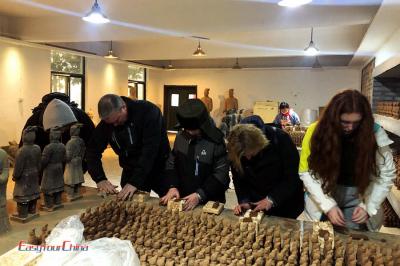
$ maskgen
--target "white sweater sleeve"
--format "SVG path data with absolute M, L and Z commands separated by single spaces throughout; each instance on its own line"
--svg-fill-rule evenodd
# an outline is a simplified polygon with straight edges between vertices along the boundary
M 393 184 L 393 181 L 396 177 L 396 170 L 395 165 L 393 159 L 392 152 L 389 146 L 379 147 L 376 157 L 377 169 L 377 176 L 372 179 L 370 185 L 368 186 L 364 195 L 365 203 L 365 208 L 369 215 L 371 216 L 375 215 L 383 202 L 387 196 Z
M 312 177 L 310 173 L 307 171 L 308 172 L 304 172 L 300 173 L 300 177 L 304 184 L 307 190 L 311 195 L 314 200 L 319 206 L 323 212 L 327 213 L 329 210 L 337 205 L 336 201 L 331 197 L 327 195 L 323 192 L 322 185 L 320 181 Z

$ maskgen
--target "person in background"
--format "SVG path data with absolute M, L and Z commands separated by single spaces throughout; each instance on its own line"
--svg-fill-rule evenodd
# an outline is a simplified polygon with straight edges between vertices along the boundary
M 51 128 L 58 128 L 62 130 L 61 142 L 65 144 L 70 140 L 69 127 L 77 122 L 82 124 L 80 136 L 84 141 L 87 144 L 95 127 L 89 116 L 73 102 L 70 102 L 70 97 L 63 93 L 55 92 L 44 95 L 41 103 L 33 109 L 32 114 L 27 120 L 23 130 L 30 126 L 36 126 L 36 138 L 34 144 L 38 144 L 42 151 L 50 142 L 49 132 Z M 85 173 L 87 169 L 85 157 L 82 161 L 82 167 Z M 19 144 L 20 148 L 22 145 L 22 133 L 21 135 L 21 140 Z
M 65 128 L 77 122 L 81 123 L 82 125 L 80 136 L 87 144 L 95 127 L 89 116 L 73 102 L 70 101 L 70 97 L 63 93 L 57 92 L 53 92 L 42 97 L 42 102 L 32 110 L 32 114 L 27 120 L 23 129 L 27 128 L 29 126 L 36 126 L 37 128 L 35 143 L 40 146 L 41 150 L 48 144 L 50 143 L 49 134 L 49 128 Z M 64 130 L 61 139 L 62 143 L 66 144 L 70 138 L 69 130 Z M 20 142 L 20 146 L 22 146 L 22 142 Z
M 239 204 L 234 208 L 234 212 L 237 216 L 249 209 L 253 209 L 256 211 L 264 211 L 269 215 L 292 218 L 297 218 L 302 212 L 304 208 L 303 189 L 301 181 L 298 174 L 298 168 L 299 156 L 296 147 L 287 133 L 282 130 L 269 126 L 265 125 L 259 116 L 254 115 L 243 119 L 240 125 L 236 125 L 231 131 L 227 140 L 228 155 L 232 165 L 231 169 L 236 193 Z
M 210 200 L 221 202 L 225 202 L 225 192 L 229 184 L 229 177 L 228 175 L 229 167 L 225 145 L 222 132 L 213 123 L 206 107 L 199 99 L 189 99 L 177 109 L 177 118 L 180 126 L 184 129 L 178 133 L 175 140 L 173 149 L 167 162 L 166 169 L 166 180 L 169 190 L 160 200 L 162 204 L 167 204 L 168 201 L 174 198 L 186 200 L 184 204 L 184 210 L 191 210 L 200 204 L 203 204 Z
M 289 104 L 286 102 L 281 102 L 279 106 L 279 112 L 276 116 L 273 122 L 276 125 L 282 128 L 286 127 L 287 126 L 293 126 L 298 125 L 300 124 L 300 120 L 298 115 L 291 109 L 290 108 Z
M 335 95 L 328 104 L 320 121 L 313 124 L 309 127 L 303 140 L 299 172 L 307 190 L 306 197 L 306 216 L 314 221 L 329 220 L 332 224 L 353 229 L 378 231 L 382 223 L 382 216 L 381 205 L 390 191 L 393 181 L 396 176 L 396 171 L 391 151 L 389 146 L 392 142 L 388 137 L 383 128 L 375 124 L 370 105 L 366 97 L 356 90 L 346 90 Z
M 86 154 L 88 165 L 88 171 L 92 178 L 97 184 L 98 189 L 106 193 L 118 194 L 118 198 L 124 200 L 130 198 L 137 190 L 150 191 L 151 189 L 160 195 L 164 195 L 164 191 L 162 187 L 162 177 L 165 166 L 170 150 L 166 129 L 163 117 L 159 108 L 153 104 L 147 101 L 137 100 L 133 100 L 113 94 L 106 94 L 98 101 L 98 111 L 101 121 L 96 127 L 88 144 Z M 122 189 L 119 193 L 116 188 L 107 178 L 102 165 L 101 160 L 102 154 L 109 143 L 119 158 L 119 163 L 122 168 L 121 185 Z

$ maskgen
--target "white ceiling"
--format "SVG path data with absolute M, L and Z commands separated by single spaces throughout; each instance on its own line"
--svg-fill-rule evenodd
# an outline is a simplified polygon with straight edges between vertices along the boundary
M 314 41 L 325 57 L 326 65 L 336 65 L 339 60 L 335 56 L 341 56 L 344 66 L 349 64 L 348 58 L 357 52 L 382 1 L 376 0 L 365 1 L 357 0 L 314 0 L 312 4 L 294 9 L 277 6 L 277 0 L 125 0 L 99 0 L 100 7 L 113 22 L 103 25 L 95 25 L 82 21 L 80 17 L 89 11 L 95 0 L 71 0 L 65 1 L 43 0 L 0 0 L 0 16 L 6 17 L 8 21 L 7 27 L 0 27 L 5 35 L 10 35 L 28 41 L 54 44 L 103 55 L 108 51 L 108 41 L 112 40 L 114 51 L 120 58 L 133 61 L 146 60 L 194 60 L 192 54 L 197 45 L 197 40 L 190 36 L 201 36 L 211 39 L 200 42 L 209 59 L 270 57 L 297 58 L 302 61 L 303 51 L 310 39 L 310 29 L 314 26 Z M 361 61 L 352 65 L 362 65 Z

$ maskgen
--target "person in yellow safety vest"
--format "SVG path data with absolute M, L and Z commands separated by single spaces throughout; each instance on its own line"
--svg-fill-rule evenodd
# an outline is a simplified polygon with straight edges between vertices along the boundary
M 383 213 L 380 206 L 390 191 L 396 171 L 389 145 L 393 142 L 388 137 L 384 129 L 374 122 L 370 105 L 366 97 L 356 90 L 346 90 L 339 93 L 332 98 L 319 122 L 316 122 L 309 127 L 303 140 L 300 159 L 299 172 L 301 178 L 307 191 L 305 195 L 305 216 L 313 221 L 328 220 L 333 224 L 353 229 L 377 231 L 382 224 Z

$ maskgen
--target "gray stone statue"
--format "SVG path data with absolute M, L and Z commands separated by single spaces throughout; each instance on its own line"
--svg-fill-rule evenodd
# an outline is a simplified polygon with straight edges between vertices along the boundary
M 76 124 L 70 127 L 70 134 L 71 138 L 66 145 L 66 164 L 65 168 L 64 177 L 65 189 L 69 200 L 71 201 L 82 197 L 79 192 L 79 188 L 84 181 L 84 177 L 82 167 L 82 162 L 85 152 L 85 144 L 82 138 L 79 137 L 81 124 Z
M 23 132 L 23 138 L 22 136 L 23 146 L 18 151 L 16 156 L 13 177 L 15 184 L 13 195 L 14 200 L 17 202 L 17 213 L 12 215 L 10 219 L 17 221 L 24 222 L 39 215 L 36 212 L 36 204 L 37 200 L 40 196 L 39 185 L 39 176 L 41 165 L 41 151 L 39 146 L 33 143 L 36 137 L 36 127 L 27 127 Z
M 60 207 L 62 207 L 61 200 L 62 193 L 64 189 L 63 164 L 66 158 L 66 152 L 65 145 L 60 142 L 61 132 L 58 128 L 52 128 L 50 131 L 50 142 L 44 149 L 42 153 L 42 165 L 43 173 L 41 185 L 41 189 L 44 195 L 44 204 L 42 207 L 43 210 L 52 211 Z
M 5 232 L 9 230 L 10 226 L 10 224 L 7 211 L 6 202 L 6 192 L 7 184 L 9 173 L 9 167 L 8 156 L 6 152 L 2 149 L 0 147 L 0 234 Z

